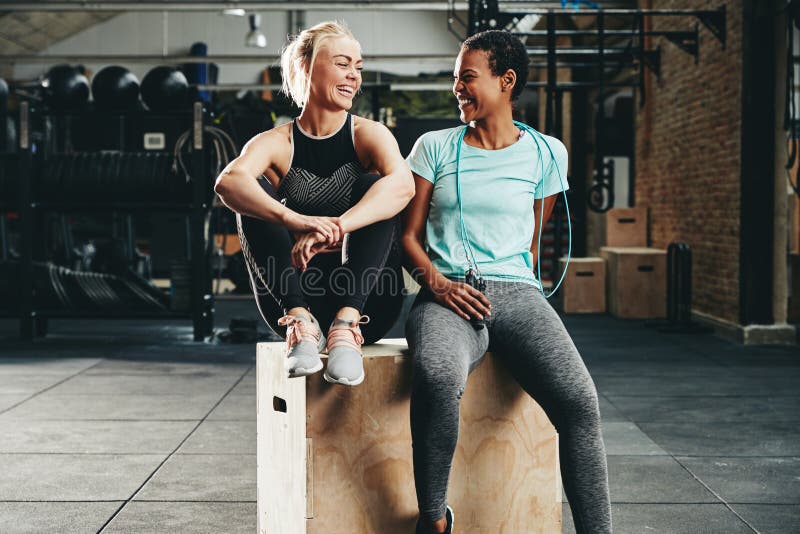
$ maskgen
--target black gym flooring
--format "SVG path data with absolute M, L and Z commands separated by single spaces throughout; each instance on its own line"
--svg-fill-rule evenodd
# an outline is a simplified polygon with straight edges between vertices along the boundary
M 254 351 L 253 344 L 193 343 L 191 325 L 184 321 L 114 320 L 51 320 L 48 337 L 32 343 L 17 341 L 18 322 L 4 318 L 0 323 L 0 526 L 1 532 L 254 532 L 256 525 L 256 449 Z M 663 334 L 646 327 L 643 321 L 618 320 L 606 315 L 563 317 L 598 386 L 608 460 L 615 533 L 798 533 L 800 526 L 800 353 L 797 347 L 742 346 L 711 335 Z M 216 328 L 223 331 L 232 317 L 257 318 L 250 300 L 219 300 L 217 306 Z M 573 532 L 569 508 L 564 502 L 564 532 Z M 270 339 L 262 327 L 261 340 Z

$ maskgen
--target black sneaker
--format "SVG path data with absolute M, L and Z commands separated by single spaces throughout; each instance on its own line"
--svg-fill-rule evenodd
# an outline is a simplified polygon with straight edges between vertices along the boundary
M 443 534 L 452 534 L 453 530 L 454 516 L 452 508 L 448 505 L 446 509 L 445 517 L 447 521 L 447 527 Z M 415 534 L 430 534 L 434 532 L 426 527 L 421 520 L 418 520 L 416 529 Z

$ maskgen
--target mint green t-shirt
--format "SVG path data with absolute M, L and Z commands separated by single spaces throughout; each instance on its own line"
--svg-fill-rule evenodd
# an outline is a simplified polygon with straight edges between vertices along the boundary
M 460 168 L 461 195 L 465 229 L 481 274 L 488 280 L 527 282 L 542 288 L 533 272 L 533 260 L 530 249 L 536 223 L 533 210 L 534 200 L 568 190 L 567 175 L 568 156 L 565 146 L 558 139 L 548 136 L 537 137 L 542 152 L 543 168 L 536 142 L 527 132 L 515 144 L 496 150 L 479 149 L 462 142 Z M 447 278 L 463 278 L 468 267 L 467 254 L 463 245 L 455 178 L 458 137 L 465 126 L 425 133 L 417 140 L 406 161 L 413 172 L 434 184 L 426 227 L 426 248 L 434 266 Z M 555 158 L 555 162 L 545 144 L 549 145 Z

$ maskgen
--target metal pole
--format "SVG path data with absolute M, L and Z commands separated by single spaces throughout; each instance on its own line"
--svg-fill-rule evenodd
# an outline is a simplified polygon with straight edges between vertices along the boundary
M 468 2 L 432 1 L 428 2 L 380 1 L 376 2 L 367 0 L 346 2 L 324 1 L 292 2 L 250 2 L 243 0 L 236 2 L 228 1 L 206 2 L 163 2 L 152 0 L 138 2 L 101 1 L 93 2 L 80 1 L 10 2 L 2 4 L 2 11 L 32 11 L 64 12 L 73 11 L 90 12 L 94 11 L 117 12 L 123 11 L 150 12 L 175 11 L 192 12 L 218 12 L 224 9 L 233 7 L 246 9 L 252 11 L 283 11 L 296 10 L 300 4 L 305 10 L 332 11 L 447 11 L 451 10 L 468 11 Z M 545 16 L 549 11 L 558 16 L 571 17 L 595 17 L 602 11 L 609 15 L 620 16 L 635 14 L 637 10 L 628 8 L 598 9 L 565 9 L 543 8 L 542 2 L 505 0 L 497 3 L 501 11 L 523 11 L 528 14 Z M 715 10 L 669 9 L 658 9 L 642 10 L 646 15 L 712 17 L 724 14 L 724 6 Z
M 603 156 L 602 143 L 603 145 L 604 99 L 605 66 L 604 59 L 604 16 L 602 10 L 597 16 L 598 38 L 599 64 L 599 80 L 598 91 L 596 101 L 597 108 L 595 130 L 595 144 L 594 148 L 596 177 L 597 181 L 603 181 Z
M 562 203 L 562 196 L 558 195 L 556 204 L 554 208 L 554 229 L 553 233 L 554 239 L 554 247 L 553 262 L 551 270 L 551 278 L 555 284 L 559 274 L 558 269 L 558 262 L 562 255 L 562 237 L 564 232 L 563 217 L 565 212 Z M 563 92 L 555 90 L 555 108 L 554 135 L 557 139 L 563 139 Z
M 553 103 L 557 81 L 556 58 L 555 18 L 552 12 L 548 12 L 546 20 L 547 30 L 547 78 L 546 101 L 545 132 L 552 135 L 553 131 Z
M 20 327 L 20 335 L 22 339 L 31 340 L 35 335 L 35 314 L 33 298 L 33 250 L 35 223 L 34 212 L 32 205 L 32 152 L 30 140 L 30 110 L 28 102 L 22 101 L 19 108 L 19 171 L 18 175 L 19 193 L 20 228 L 20 248 L 21 256 L 19 266 L 20 283 L 19 287 L 20 305 L 19 309 Z
M 201 64 L 210 63 L 256 63 L 277 65 L 281 59 L 278 55 L 252 54 L 229 54 L 202 56 L 170 55 L 160 54 L 139 55 L 119 54 L 46 54 L 41 55 L 21 54 L 0 54 L 0 62 L 9 63 L 107 63 L 111 64 L 118 63 L 197 63 Z M 361 57 L 366 63 L 380 61 L 411 61 L 418 63 L 433 61 L 445 61 L 452 62 L 454 56 L 447 54 L 366 54 Z
M 9 246 L 7 236 L 7 232 L 6 219 L 5 214 L 0 214 L 0 257 L 3 261 L 7 261 L 9 256 L 8 251 Z
M 250 11 L 290 11 L 301 8 L 325 11 L 447 11 L 452 7 L 443 1 L 419 2 L 375 2 L 367 0 L 346 2 L 324 1 L 292 2 L 294 1 L 278 2 L 260 1 L 250 2 L 245 0 L 235 1 L 200 2 L 163 2 L 151 0 L 138 2 L 126 2 L 108 1 L 104 2 L 80 1 L 9 2 L 2 5 L 2 11 L 31 11 L 62 12 L 78 11 L 85 12 L 101 11 L 108 12 L 162 12 L 166 11 L 189 12 L 217 12 L 231 8 L 241 8 Z M 454 7 L 461 11 L 467 11 L 467 2 L 457 2 Z M 529 2 L 530 6 L 536 6 L 534 2 Z
M 207 333 L 211 313 L 207 306 L 207 299 L 211 298 L 209 289 L 208 264 L 205 253 L 205 239 L 204 216 L 206 209 L 205 199 L 208 186 L 205 159 L 203 133 L 204 125 L 204 113 L 202 102 L 195 102 L 193 106 L 192 127 L 192 142 L 191 165 L 192 173 L 192 208 L 190 216 L 191 280 L 191 313 L 193 324 L 194 341 L 202 341 Z

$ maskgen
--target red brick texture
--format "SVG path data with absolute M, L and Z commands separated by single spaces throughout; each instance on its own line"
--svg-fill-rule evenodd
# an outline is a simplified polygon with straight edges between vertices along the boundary
M 674 240 L 689 243 L 693 253 L 693 310 L 738 324 L 739 288 L 742 67 L 742 8 L 738 2 L 725 2 L 727 10 L 727 43 L 725 49 L 708 29 L 700 24 L 700 54 L 697 66 L 693 57 L 662 38 L 651 38 L 647 48 L 662 47 L 662 72 L 660 81 L 651 73 L 647 73 L 645 106 L 636 113 L 636 144 L 635 199 L 637 206 L 648 206 L 650 214 L 650 242 L 652 247 L 665 248 Z M 640 8 L 679 9 L 717 9 L 721 0 L 665 0 L 657 2 L 639 1 Z M 688 17 L 651 17 L 651 29 L 689 29 L 695 27 L 696 19 Z

